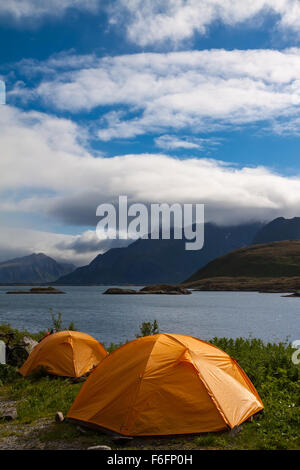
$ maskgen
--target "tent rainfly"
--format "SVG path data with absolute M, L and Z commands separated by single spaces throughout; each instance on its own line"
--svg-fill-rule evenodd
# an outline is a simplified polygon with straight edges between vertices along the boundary
M 49 373 L 54 375 L 70 377 L 80 377 L 98 365 L 106 357 L 107 352 L 103 346 L 95 339 L 89 335 L 78 331 L 62 331 L 50 335 L 44 338 L 33 350 L 23 365 L 19 370 L 20 374 L 24 376 L 28 376 L 34 371 L 41 367 L 46 368 Z
M 189 336 L 174 334 L 158 334 L 137 339 L 121 347 L 108 356 L 92 373 L 82 387 L 67 415 L 68 418 L 90 425 L 108 429 L 126 436 L 146 436 L 183 434 L 216 431 L 233 427 L 240 424 L 264 408 L 258 393 L 248 377 L 235 360 L 214 345 Z

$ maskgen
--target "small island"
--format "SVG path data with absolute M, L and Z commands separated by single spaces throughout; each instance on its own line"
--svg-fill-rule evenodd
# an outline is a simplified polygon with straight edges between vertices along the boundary
M 176 286 L 165 284 L 161 284 L 159 285 L 152 285 L 144 287 L 140 290 L 121 288 L 110 288 L 106 290 L 103 294 L 122 295 L 140 295 L 155 294 L 178 295 L 186 295 L 191 294 L 191 291 L 187 289 L 180 286 Z
M 10 294 L 64 294 L 66 293 L 62 291 L 53 287 L 45 287 L 47 288 L 39 287 L 35 287 L 37 288 L 32 288 L 29 290 L 18 290 L 8 291 L 5 293 Z

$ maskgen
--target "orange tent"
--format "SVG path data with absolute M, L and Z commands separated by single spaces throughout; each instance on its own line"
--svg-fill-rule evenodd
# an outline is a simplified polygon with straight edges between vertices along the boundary
M 211 344 L 189 336 L 173 334 L 159 334 L 135 340 L 121 347 L 107 357 L 92 373 L 82 387 L 67 415 L 69 418 L 105 428 L 126 436 L 169 435 L 215 431 L 238 425 L 262 409 L 263 405 L 252 383 L 234 359 L 224 352 Z
M 107 354 L 103 346 L 94 338 L 84 333 L 75 331 L 62 331 L 50 335 L 44 338 L 33 350 L 24 364 L 18 371 L 24 376 L 30 375 L 33 371 L 42 366 L 46 368 L 48 372 L 54 375 L 76 377 L 80 377 L 102 361 Z

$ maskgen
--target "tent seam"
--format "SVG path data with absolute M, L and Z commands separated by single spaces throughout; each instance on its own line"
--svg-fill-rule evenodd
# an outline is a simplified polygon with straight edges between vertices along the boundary
M 143 371 L 139 379 L 139 383 L 137 387 L 136 394 L 135 392 L 134 398 L 128 408 L 128 412 L 125 421 L 124 419 L 124 423 L 120 428 L 120 432 L 124 426 L 125 427 L 128 424 L 130 412 L 133 408 L 134 406 L 139 393 L 144 376 L 147 366 L 151 357 L 152 352 L 154 348 L 157 343 L 157 339 L 153 344 L 152 348 L 150 352 Z M 128 427 L 128 432 L 130 432 L 130 431 Z
M 195 364 L 193 359 L 191 355 L 190 355 L 192 360 L 193 365 L 197 371 L 197 376 L 204 386 L 207 392 L 211 398 L 216 408 L 221 416 L 224 420 L 227 425 L 231 428 L 231 426 L 225 413 L 223 409 L 218 401 L 215 397 L 211 389 L 205 380 L 200 372 L 198 367 Z M 190 354 L 190 351 L 188 348 L 189 352 Z
M 70 333 L 70 344 L 72 351 L 72 360 L 74 371 L 75 377 L 77 377 L 77 369 L 74 356 L 73 341 L 72 335 Z

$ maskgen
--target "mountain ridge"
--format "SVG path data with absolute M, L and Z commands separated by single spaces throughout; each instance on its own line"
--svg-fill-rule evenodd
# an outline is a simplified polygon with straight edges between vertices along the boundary
M 0 284 L 25 284 L 53 282 L 60 276 L 68 273 L 75 269 L 74 265 L 66 263 L 60 263 L 43 253 L 34 253 L 23 257 L 19 257 L 0 262 Z
M 67 285 L 102 284 L 106 285 L 139 284 L 160 284 L 164 283 L 175 284 L 180 282 L 197 269 L 199 265 L 203 265 L 222 254 L 236 248 L 248 245 L 262 225 L 260 222 L 251 223 L 225 227 L 210 223 L 205 224 L 204 248 L 197 251 L 185 251 L 185 240 L 139 239 L 126 247 L 120 248 L 113 248 L 102 254 L 97 255 L 88 265 L 77 268 L 71 273 L 56 280 L 55 285 Z

